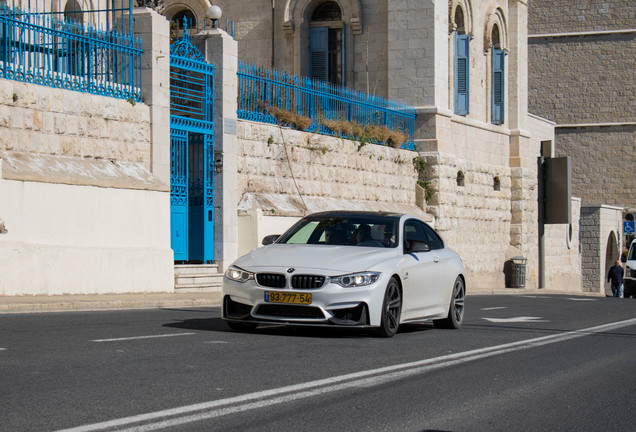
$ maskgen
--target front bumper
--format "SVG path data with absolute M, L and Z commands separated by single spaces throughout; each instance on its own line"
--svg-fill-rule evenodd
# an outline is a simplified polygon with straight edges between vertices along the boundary
M 278 289 L 260 286 L 253 281 L 242 283 L 231 280 L 226 277 L 223 284 L 223 293 L 222 316 L 224 320 L 239 322 L 270 323 L 317 326 L 370 327 L 377 327 L 380 323 L 380 313 L 384 292 L 383 288 L 386 284 L 381 276 L 374 284 L 362 287 L 345 288 L 329 283 L 319 289 L 301 290 L 285 288 Z M 265 294 L 267 292 L 287 292 L 308 293 L 312 294 L 312 302 L 308 305 L 265 302 Z

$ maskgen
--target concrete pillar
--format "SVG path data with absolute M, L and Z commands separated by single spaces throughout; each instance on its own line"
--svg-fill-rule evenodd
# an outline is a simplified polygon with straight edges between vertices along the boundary
M 151 151 L 151 170 L 155 176 L 168 185 L 170 184 L 170 61 L 169 23 L 166 18 L 149 8 L 134 8 L 133 13 L 133 32 L 142 39 L 144 53 L 142 59 L 142 88 L 143 102 L 150 107 Z
M 528 7 L 526 3 L 514 0 L 509 2 L 508 17 L 508 36 L 509 40 L 508 71 L 508 99 L 507 103 L 508 107 L 507 111 L 509 128 L 513 131 L 517 131 L 521 135 L 528 135 L 525 131 L 527 127 L 526 123 L 528 115 L 527 108 L 528 104 L 527 91 L 528 87 L 527 36 Z
M 238 192 L 237 114 L 238 64 L 238 44 L 232 37 L 222 30 L 215 28 L 200 33 L 193 37 L 193 44 L 201 49 L 207 62 L 214 65 L 214 138 L 216 173 L 214 180 L 214 202 L 215 212 L 214 221 L 215 261 L 223 271 L 238 257 L 238 222 L 237 205 L 240 198 Z

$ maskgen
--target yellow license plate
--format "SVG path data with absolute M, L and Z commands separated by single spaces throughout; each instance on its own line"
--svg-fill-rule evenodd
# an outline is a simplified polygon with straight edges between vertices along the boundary
M 278 292 L 273 292 L 267 291 L 264 294 L 264 298 L 265 302 L 279 303 L 296 304 L 312 304 L 312 295 L 305 293 Z

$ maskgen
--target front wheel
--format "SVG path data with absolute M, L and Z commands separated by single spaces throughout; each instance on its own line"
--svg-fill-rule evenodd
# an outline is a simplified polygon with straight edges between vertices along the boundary
M 446 318 L 432 321 L 436 328 L 455 329 L 460 328 L 463 321 L 465 300 L 465 286 L 462 278 L 458 276 L 454 284 L 452 297 L 450 302 L 448 314 Z
M 398 329 L 400 320 L 402 303 L 400 286 L 396 278 L 392 277 L 387 286 L 384 297 L 381 315 L 381 323 L 377 333 L 382 337 L 391 337 L 395 335 Z

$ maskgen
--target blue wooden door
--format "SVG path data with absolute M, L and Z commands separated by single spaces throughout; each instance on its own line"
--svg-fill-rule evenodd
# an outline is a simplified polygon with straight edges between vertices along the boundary
M 174 252 L 174 259 L 177 261 L 188 261 L 188 214 L 189 207 L 188 186 L 188 135 L 187 131 L 178 129 L 171 129 L 171 215 L 170 219 L 171 227 L 171 246 Z

